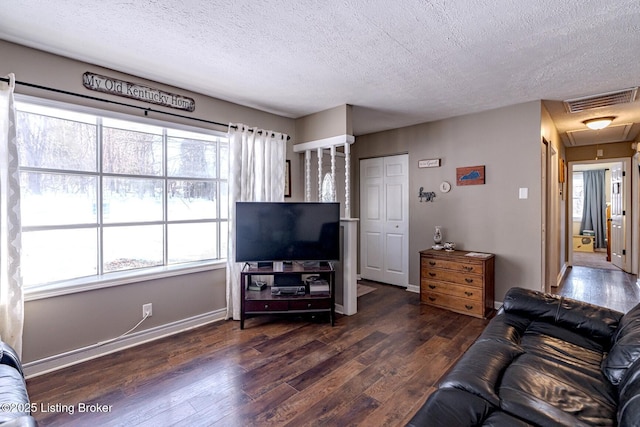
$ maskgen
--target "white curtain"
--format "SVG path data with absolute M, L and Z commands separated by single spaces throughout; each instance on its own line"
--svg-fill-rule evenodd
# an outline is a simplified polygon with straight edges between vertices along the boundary
M 255 128 L 250 128 L 242 124 L 230 124 L 229 129 L 230 160 L 229 175 L 229 228 L 227 270 L 227 319 L 240 320 L 240 304 L 241 290 L 240 275 L 243 264 L 235 262 L 235 203 L 241 201 L 282 202 L 284 198 L 287 135 Z
M 13 94 L 15 85 L 15 76 L 11 73 L 8 77 L 9 83 L 0 80 L 0 338 L 5 342 L 10 345 L 21 355 L 24 311 L 24 306 L 20 268 L 21 229 L 20 218 L 20 194 L 18 162 L 18 154 L 16 142 L 16 126 Z

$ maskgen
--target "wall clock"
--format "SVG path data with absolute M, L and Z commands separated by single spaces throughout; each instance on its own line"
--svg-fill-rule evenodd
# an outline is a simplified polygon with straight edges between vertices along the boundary
M 440 191 L 444 193 L 445 193 L 449 192 L 451 188 L 451 184 L 448 182 L 447 181 L 443 181 L 440 185 Z

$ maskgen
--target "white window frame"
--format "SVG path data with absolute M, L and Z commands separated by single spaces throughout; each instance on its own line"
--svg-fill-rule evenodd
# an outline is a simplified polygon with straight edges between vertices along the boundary
M 23 288 L 25 302 L 29 301 L 98 289 L 199 272 L 216 270 L 226 268 L 226 254 L 221 253 L 221 238 L 222 222 L 228 222 L 228 218 L 222 218 L 220 214 L 223 200 L 217 206 L 216 221 L 218 230 L 217 251 L 220 259 L 190 262 L 113 272 L 36 285 L 27 286 Z M 229 140 L 227 134 L 223 132 L 154 119 L 77 105 L 19 94 L 15 94 L 15 103 L 25 103 L 92 115 L 148 125 L 157 126 L 174 130 L 198 133 Z M 165 151 L 165 167 L 161 179 L 181 179 L 173 176 L 169 177 L 166 168 L 166 149 Z M 217 183 L 228 182 L 228 177 L 221 177 L 218 171 Z M 167 220 L 166 216 L 161 223 L 164 227 L 175 222 Z M 220 171 L 220 150 L 216 149 L 217 163 Z M 101 176 L 111 176 L 99 171 L 95 173 L 87 173 L 87 175 L 94 174 Z M 167 241 L 165 240 L 163 250 L 166 262 Z M 131 175 L 121 174 L 120 177 L 139 177 L 139 175 Z M 63 226 L 57 227 L 53 226 L 52 229 L 63 229 L 69 226 Z M 221 186 L 217 185 L 219 195 Z M 34 170 L 34 168 L 25 168 L 25 170 Z M 102 223 L 97 226 L 102 227 Z
M 574 222 L 580 222 L 582 219 L 582 215 L 576 216 L 574 210 L 574 201 L 579 198 L 576 195 L 577 192 L 575 191 L 577 178 L 579 175 L 579 179 L 582 183 L 583 189 L 582 195 L 583 194 L 581 202 L 584 205 L 584 180 L 582 171 L 574 171 L 572 178 L 572 187 L 573 187 L 571 192 L 572 196 L 571 207 L 572 213 L 572 217 Z

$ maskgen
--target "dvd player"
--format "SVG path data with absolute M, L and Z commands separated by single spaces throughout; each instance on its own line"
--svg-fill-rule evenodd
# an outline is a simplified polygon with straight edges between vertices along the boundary
M 271 295 L 305 295 L 306 291 L 306 287 L 302 285 L 300 286 L 271 286 Z

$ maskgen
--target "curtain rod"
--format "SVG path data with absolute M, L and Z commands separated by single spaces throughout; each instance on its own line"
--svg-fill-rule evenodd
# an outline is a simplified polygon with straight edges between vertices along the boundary
M 132 104 L 105 99 L 92 96 L 44 86 L 16 80 L 15 83 L 20 85 L 47 91 L 68 95 L 101 102 L 143 110 L 146 117 L 150 112 L 167 115 L 180 118 L 202 122 L 219 126 L 230 127 L 237 129 L 237 126 L 217 122 L 183 115 L 154 109 L 146 107 L 137 106 Z M 10 79 L 5 77 L 0 77 L 0 80 L 10 84 Z M 258 135 L 262 133 L 262 131 L 258 131 Z M 287 136 L 287 140 L 289 140 L 291 136 Z M 253 131 L 253 128 L 248 130 Z

